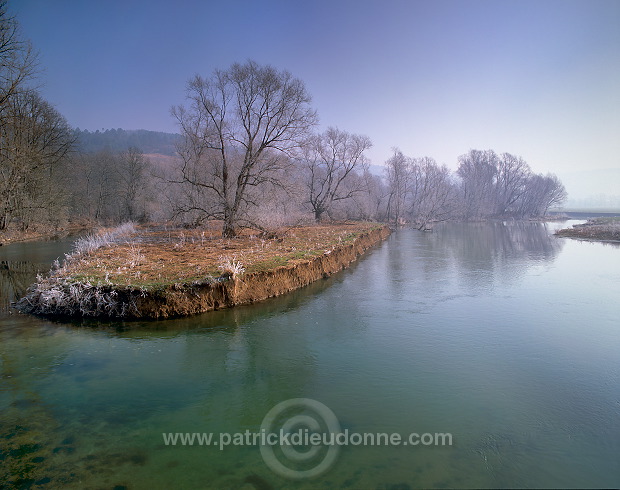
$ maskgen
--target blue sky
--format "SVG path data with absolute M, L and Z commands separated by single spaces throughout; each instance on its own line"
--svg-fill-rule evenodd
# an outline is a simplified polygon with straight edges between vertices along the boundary
M 57 0 L 9 0 L 9 9 L 16 14 L 24 34 L 40 52 L 44 96 L 76 127 L 84 129 L 118 128 L 177 131 L 169 107 L 183 102 L 185 82 L 196 73 L 208 75 L 216 68 L 226 68 L 234 62 L 249 59 L 290 71 L 305 82 L 320 117 L 321 129 L 331 125 L 352 132 L 369 135 L 375 145 L 369 154 L 373 163 L 382 164 L 396 146 L 409 156 L 429 156 L 456 169 L 458 156 L 472 148 L 505 151 L 523 156 L 537 172 L 554 172 L 561 176 L 596 169 L 620 169 L 620 1 L 514 1 L 313 0 L 257 1 Z

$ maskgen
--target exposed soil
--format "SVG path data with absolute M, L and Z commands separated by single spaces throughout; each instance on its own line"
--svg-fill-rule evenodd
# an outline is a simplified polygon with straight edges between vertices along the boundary
M 195 230 L 142 229 L 123 243 L 101 248 L 87 254 L 79 254 L 68 260 L 66 265 L 52 274 L 50 278 L 40 280 L 18 304 L 20 310 L 36 314 L 136 318 L 165 318 L 194 314 L 236 305 L 249 303 L 280 295 L 342 270 L 372 246 L 386 238 L 390 232 L 388 227 L 374 223 L 345 223 L 336 225 L 312 226 L 281 230 L 269 238 L 247 233 L 233 239 L 222 239 L 218 228 Z

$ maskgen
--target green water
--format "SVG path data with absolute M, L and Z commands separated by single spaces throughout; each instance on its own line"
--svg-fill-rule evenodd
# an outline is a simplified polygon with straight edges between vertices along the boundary
M 620 478 L 620 247 L 551 237 L 552 226 L 537 223 L 444 224 L 430 234 L 401 229 L 348 270 L 289 295 L 254 305 L 184 319 L 156 322 L 55 322 L 13 313 L 6 305 L 39 270 L 67 250 L 67 242 L 0 246 L 0 277 L 4 308 L 0 315 L 0 475 L 6 486 L 28 488 L 383 488 L 619 487 Z M 358 433 L 451 433 L 452 446 L 344 446 L 328 471 L 312 479 L 290 480 L 269 469 L 256 446 L 166 446 L 161 433 L 190 432 L 237 433 L 258 431 L 266 414 L 277 404 L 296 397 L 320 401 L 336 415 L 342 429 Z

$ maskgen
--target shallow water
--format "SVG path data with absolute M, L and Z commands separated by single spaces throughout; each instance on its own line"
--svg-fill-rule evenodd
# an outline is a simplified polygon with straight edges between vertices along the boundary
M 79 488 L 300 488 L 616 487 L 620 485 L 620 338 L 619 322 L 620 247 L 556 238 L 550 235 L 553 225 L 537 223 L 444 224 L 430 234 L 401 229 L 348 270 L 293 293 L 257 304 L 183 319 L 157 322 L 55 322 L 4 311 L 0 316 L 0 476 L 14 485 Z M 452 446 L 344 446 L 327 472 L 312 479 L 290 480 L 269 469 L 256 446 L 166 446 L 161 433 L 189 432 L 238 433 L 259 431 L 265 415 L 278 403 L 294 398 L 316 399 L 334 412 L 342 429 L 357 433 L 451 433 Z M 3 302 L 39 269 L 67 250 L 67 243 L 13 245 L 0 248 L 0 262 L 23 267 L 16 282 L 17 266 L 1 270 Z

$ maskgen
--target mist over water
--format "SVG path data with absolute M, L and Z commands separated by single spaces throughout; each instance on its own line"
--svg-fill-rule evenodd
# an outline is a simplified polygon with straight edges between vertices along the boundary
M 348 270 L 283 297 L 256 304 L 183 319 L 154 322 L 54 322 L 3 310 L 0 316 L 0 450 L 4 466 L 20 471 L 24 479 L 66 487 L 191 488 L 268 488 L 617 487 L 620 483 L 620 362 L 618 287 L 620 280 L 620 251 L 617 246 L 554 238 L 551 233 L 556 224 L 499 222 L 440 225 L 431 233 L 401 229 Z M 293 398 L 311 398 L 330 408 L 349 432 L 452 433 L 455 443 L 448 447 L 343 447 L 331 470 L 313 480 L 288 480 L 268 469 L 257 447 L 165 446 L 162 432 L 229 432 L 258 431 L 265 415 L 280 402 Z M 2 300 L 29 280 L 27 273 L 67 251 L 69 245 L 34 244 L 0 247 Z

